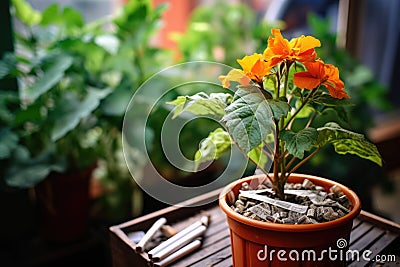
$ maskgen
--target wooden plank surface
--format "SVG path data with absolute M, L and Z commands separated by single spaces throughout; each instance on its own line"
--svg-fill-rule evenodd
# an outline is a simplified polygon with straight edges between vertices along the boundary
M 210 216 L 211 222 L 204 236 L 202 248 L 196 251 L 169 266 L 176 267 L 185 267 L 189 266 L 200 267 L 206 266 L 211 267 L 228 267 L 232 266 L 229 230 L 224 214 L 215 201 L 213 204 L 195 208 L 191 208 L 181 213 L 178 211 L 185 208 L 166 209 L 149 215 L 145 218 L 135 220 L 110 228 L 112 238 L 111 249 L 120 253 L 116 256 L 121 257 L 130 258 L 130 260 L 121 260 L 121 262 L 114 260 L 113 254 L 113 267 L 138 266 L 147 266 L 147 257 L 143 256 L 140 263 L 140 257 L 132 251 L 136 245 L 125 236 L 131 231 L 144 230 L 153 222 L 161 216 L 167 217 L 172 226 L 179 230 L 184 228 L 206 214 Z M 372 252 L 370 258 L 380 255 L 392 244 L 400 239 L 400 226 L 396 224 L 371 214 L 362 212 L 358 218 L 354 221 L 350 241 L 349 248 L 359 250 L 360 254 L 367 249 Z M 349 266 L 378 266 L 373 262 L 368 262 L 360 258 L 360 260 L 352 261 L 348 261 Z M 387 264 L 382 266 L 400 266 L 400 246 L 396 251 L 396 255 L 397 262 Z M 123 247 L 123 250 L 112 247 L 117 246 Z M 130 256 L 126 255 L 131 249 Z

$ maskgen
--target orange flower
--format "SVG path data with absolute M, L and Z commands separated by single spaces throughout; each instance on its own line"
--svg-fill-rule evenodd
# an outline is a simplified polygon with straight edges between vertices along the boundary
M 221 81 L 222 85 L 224 88 L 228 88 L 230 85 L 230 81 L 234 81 L 239 83 L 242 85 L 249 85 L 250 83 L 250 79 L 246 76 L 242 70 L 236 69 L 232 69 L 227 75 L 223 75 L 219 76 L 219 80 Z
M 250 85 L 250 79 L 258 83 L 262 82 L 264 76 L 268 74 L 270 69 L 267 64 L 263 59 L 261 54 L 254 53 L 254 54 L 250 56 L 246 56 L 241 59 L 237 60 L 241 66 L 243 70 L 238 69 L 234 69 L 229 72 L 226 76 L 220 76 L 219 78 L 221 81 L 224 88 L 230 87 L 230 81 L 238 82 L 243 85 Z
M 316 88 L 321 84 L 325 86 L 328 90 L 332 97 L 340 99 L 345 98 L 350 98 L 348 94 L 344 90 L 344 83 L 340 80 L 339 75 L 339 70 L 334 66 L 330 64 L 324 64 L 322 61 L 318 60 L 319 61 L 303 63 L 308 71 L 306 72 L 299 72 L 294 74 L 294 82 L 297 87 L 312 90 Z
M 272 29 L 271 32 L 275 38 L 270 37 L 268 40 L 268 47 L 264 50 L 263 57 L 269 64 L 272 67 L 276 65 L 284 60 L 294 61 L 298 61 L 303 63 L 313 61 L 316 59 L 316 53 L 314 49 L 315 47 L 319 47 L 321 44 L 319 40 L 311 36 L 305 36 L 303 35 L 297 38 L 292 38 L 289 43 L 288 39 L 284 39 L 279 29 Z
M 263 56 L 260 54 L 254 53 L 253 55 L 244 57 L 240 60 L 236 60 L 241 66 L 243 70 L 244 74 L 252 80 L 258 83 L 262 82 L 264 76 L 270 73 L 270 68 L 267 63 L 263 60 Z

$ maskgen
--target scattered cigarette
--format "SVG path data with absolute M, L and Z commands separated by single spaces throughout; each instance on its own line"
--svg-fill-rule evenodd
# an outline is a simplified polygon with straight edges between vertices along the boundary
M 161 218 L 157 220 L 146 233 L 136 246 L 135 248 L 135 252 L 140 253 L 144 251 L 144 247 L 146 244 L 154 235 L 167 221 L 165 218 Z
M 159 262 L 154 263 L 153 267 L 162 267 L 166 266 L 185 256 L 196 250 L 201 247 L 202 241 L 201 243 L 201 239 L 196 239 L 187 245 L 178 250 L 167 257 L 163 260 Z
M 201 237 L 205 232 L 207 228 L 206 226 L 202 225 L 200 225 L 192 231 L 183 237 L 177 240 L 157 253 L 152 255 L 152 260 L 155 262 L 161 261 L 176 251 L 188 244 L 192 242 L 199 237 Z
M 161 232 L 163 233 L 165 237 L 169 238 L 175 235 L 176 233 L 177 235 L 177 230 L 171 226 L 169 225 L 163 225 L 161 228 Z
M 165 241 L 159 245 L 148 252 L 148 255 L 151 260 L 153 256 L 154 255 L 158 253 L 164 249 L 170 246 L 175 242 L 181 238 L 187 235 L 192 231 L 201 226 L 208 226 L 209 222 L 210 221 L 209 216 L 203 216 L 200 220 L 195 222 L 176 234 Z

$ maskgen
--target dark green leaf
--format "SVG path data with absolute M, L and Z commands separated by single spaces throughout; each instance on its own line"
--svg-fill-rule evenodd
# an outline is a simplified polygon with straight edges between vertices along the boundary
M 221 128 L 219 128 L 214 131 L 210 133 L 208 137 L 201 142 L 199 150 L 195 154 L 195 170 L 197 170 L 200 164 L 204 162 L 210 161 L 218 158 L 231 147 L 232 142 L 229 134 Z
M 34 158 L 31 157 L 29 151 L 24 147 L 20 146 L 16 148 L 13 154 L 13 157 L 10 165 L 5 174 L 5 180 L 8 185 L 11 186 L 23 188 L 28 188 L 33 186 L 43 180 L 52 171 L 62 172 L 66 169 L 66 164 L 65 160 L 61 159 L 50 150 L 45 152 Z
M 34 101 L 41 95 L 51 89 L 54 85 L 58 83 L 64 75 L 64 72 L 71 66 L 73 62 L 73 58 L 67 55 L 61 55 L 56 58 L 55 62 L 45 71 L 42 77 L 38 78 L 32 87 L 27 88 L 25 92 L 26 96 L 25 97 L 30 100 Z
M 87 116 L 99 106 L 100 100 L 107 96 L 111 91 L 110 89 L 103 89 L 101 90 L 90 88 L 86 97 L 83 101 L 79 101 L 79 100 L 75 95 L 71 94 L 65 94 L 64 98 L 58 105 L 51 115 L 54 121 L 54 125 L 51 131 L 51 137 L 52 141 L 56 141 L 61 138 L 71 130 L 75 128 L 79 123 L 81 119 Z
M 338 124 L 334 123 L 327 123 L 324 127 L 318 128 L 318 138 L 317 145 L 320 147 L 330 143 L 334 146 L 336 152 L 340 154 L 348 154 L 346 153 L 354 154 L 362 158 L 368 159 L 382 166 L 382 160 L 380 155 L 375 145 L 371 143 L 361 134 L 355 133 L 345 129 L 341 128 Z
M 0 62 L 0 79 L 2 79 L 6 76 L 15 73 L 17 70 L 17 59 L 13 53 L 5 53 L 1 61 Z
M 17 147 L 19 137 L 8 128 L 1 128 L 0 131 L 0 159 L 9 158 L 13 150 Z
M 222 122 L 224 122 L 234 140 L 237 144 L 246 154 L 263 142 L 268 134 L 274 131 L 273 114 L 271 109 L 263 95 L 259 91 L 258 89 L 250 90 L 237 89 L 234 100 L 226 109 L 226 115 L 222 118 Z
M 267 100 L 267 102 L 273 113 L 275 119 L 278 120 L 282 117 L 286 117 L 290 109 L 290 106 L 286 101 L 274 99 L 269 99 L 271 100 Z
M 202 92 L 191 96 L 180 96 L 175 100 L 167 103 L 176 106 L 174 113 L 173 118 L 175 118 L 179 115 L 184 112 L 190 112 L 196 115 L 210 115 L 218 119 L 220 119 L 225 113 L 225 109 L 228 104 L 232 102 L 232 95 L 225 93 L 211 93 L 209 96 Z
M 300 159 L 304 158 L 304 152 L 310 150 L 313 146 L 318 137 L 318 133 L 316 129 L 310 127 L 303 129 L 296 133 L 296 132 L 285 130 L 280 133 L 280 137 L 285 143 L 284 147 L 287 149 L 290 154 Z

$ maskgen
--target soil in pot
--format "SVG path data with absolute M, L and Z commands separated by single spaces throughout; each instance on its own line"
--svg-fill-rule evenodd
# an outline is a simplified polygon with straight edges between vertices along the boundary
M 329 180 L 313 176 L 293 174 L 288 182 L 302 184 L 306 178 L 316 186 L 322 186 L 327 192 L 333 186 L 341 191 L 348 199 L 348 205 L 349 213 L 340 218 L 334 219 L 330 217 L 322 218 L 323 223 L 299 222 L 299 216 L 296 222 L 289 224 L 283 224 L 282 219 L 286 220 L 290 210 L 285 210 L 286 214 L 279 214 L 280 218 L 274 213 L 269 217 L 262 218 L 256 214 L 259 218 L 252 218 L 244 216 L 250 207 L 240 212 L 244 214 L 239 214 L 235 203 L 233 209 L 229 205 L 232 200 L 231 190 L 238 201 L 239 199 L 239 192 L 242 188 L 243 181 L 249 184 L 250 188 L 256 189 L 265 176 L 258 175 L 246 178 L 235 182 L 229 185 L 221 192 L 220 201 L 220 206 L 226 214 L 231 233 L 231 241 L 234 267 L 249 266 L 255 267 L 262 266 L 346 266 L 346 251 L 353 220 L 361 210 L 359 199 L 356 194 L 344 186 Z M 302 214 L 311 219 L 316 220 L 315 216 L 307 216 L 307 210 Z M 277 219 L 281 220 L 277 223 L 270 222 Z M 257 201 L 252 201 L 255 206 L 259 205 Z

